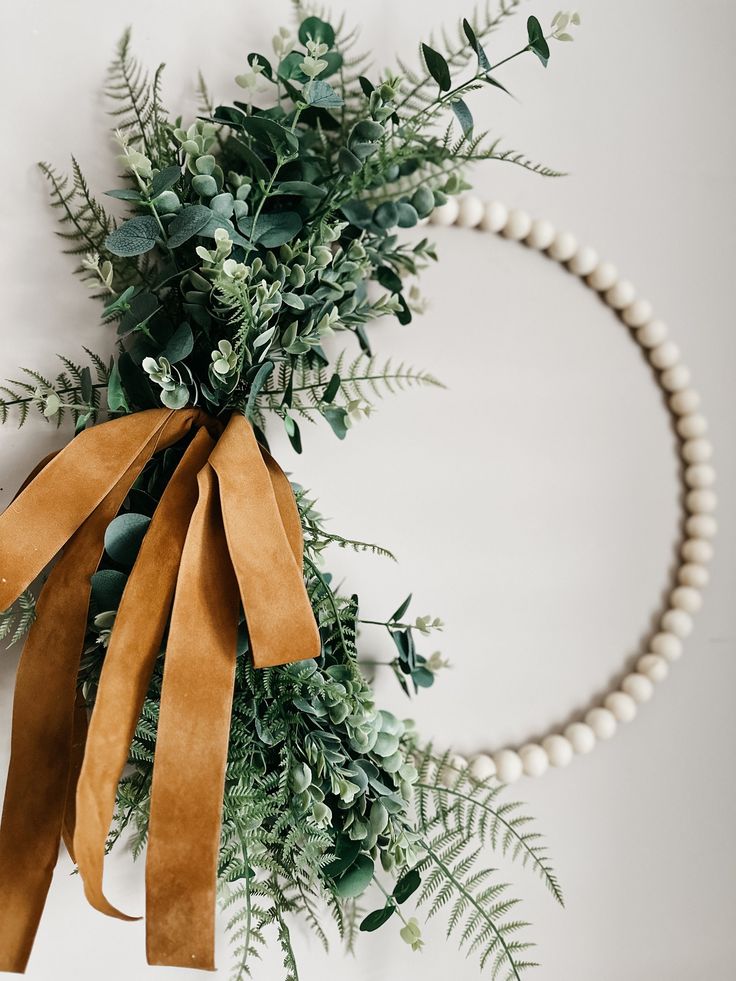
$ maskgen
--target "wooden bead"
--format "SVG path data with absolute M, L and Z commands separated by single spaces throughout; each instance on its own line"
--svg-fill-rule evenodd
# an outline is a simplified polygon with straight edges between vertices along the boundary
M 605 299 L 608 305 L 616 310 L 622 310 L 634 301 L 636 294 L 635 288 L 629 280 L 621 279 L 608 289 L 605 294 Z
M 632 328 L 642 328 L 652 320 L 653 312 L 652 305 L 646 299 L 636 299 L 622 311 L 622 318 L 625 324 Z
M 709 541 L 701 538 L 690 538 L 685 541 L 681 549 L 681 556 L 688 562 L 703 564 L 710 562 L 713 556 L 713 547 Z
M 575 753 L 581 755 L 585 755 L 589 753 L 593 750 L 596 741 L 595 734 L 589 725 L 580 722 L 576 722 L 567 726 L 564 731 L 564 735 L 568 740 L 572 746 Z
M 617 723 L 614 715 L 609 709 L 601 707 L 597 707 L 592 709 L 586 714 L 585 719 L 586 723 L 590 726 L 594 733 L 596 738 L 600 740 L 606 740 L 612 738 L 615 733 L 617 727 Z
M 686 506 L 689 511 L 693 513 L 711 513 L 716 510 L 717 504 L 717 496 L 714 491 L 707 489 L 696 489 L 689 492 L 686 496 Z
M 479 781 L 483 782 L 490 779 L 496 775 L 496 767 L 492 758 L 485 754 L 478 754 L 470 760 L 469 771 L 472 777 Z
M 693 488 L 707 488 L 712 487 L 715 482 L 716 476 L 715 469 L 710 465 L 706 463 L 690 465 L 685 471 L 684 478 L 687 485 Z
M 665 341 L 669 333 L 667 325 L 662 320 L 653 320 L 639 328 L 636 332 L 636 339 L 641 346 L 647 348 L 655 348 Z
M 520 241 L 526 238 L 531 230 L 532 220 L 530 216 L 526 211 L 519 209 L 513 209 L 509 214 L 507 223 L 503 231 L 504 236 L 516 241 Z
M 654 689 L 651 680 L 641 673 L 634 672 L 627 675 L 623 680 L 621 684 L 622 690 L 632 698 L 638 704 L 642 704 L 650 700 L 653 694 Z
M 640 658 L 637 663 L 637 670 L 643 675 L 653 682 L 659 682 L 664 680 L 667 676 L 669 672 L 669 665 L 667 660 L 663 657 L 659 655 L 651 653 L 647 653 Z
M 683 646 L 681 639 L 670 632 L 663 631 L 656 634 L 652 639 L 649 645 L 651 652 L 659 655 L 671 662 L 677 660 L 682 656 Z
M 526 240 L 527 245 L 540 251 L 546 251 L 554 240 L 556 231 L 551 222 L 545 219 L 538 219 L 533 222 Z
M 613 691 L 608 694 L 604 701 L 605 708 L 612 712 L 618 722 L 628 722 L 633 720 L 637 712 L 637 705 L 635 700 L 627 693 L 623 691 Z
M 524 773 L 529 776 L 534 777 L 543 775 L 547 770 L 549 766 L 549 760 L 545 751 L 541 745 L 534 743 L 529 743 L 519 749 L 519 755 L 522 761 Z
M 718 527 L 716 519 L 711 514 L 693 514 L 686 520 L 685 529 L 687 533 L 691 538 L 712 539 L 715 535 Z
M 663 371 L 660 377 L 660 383 L 665 390 L 671 392 L 679 391 L 685 389 L 689 385 L 691 378 L 690 370 L 684 364 L 677 364 L 672 367 Z
M 523 772 L 523 766 L 521 758 L 515 751 L 508 749 L 503 749 L 494 754 L 493 759 L 496 768 L 496 772 L 498 779 L 501 783 L 508 784 L 516 782 L 521 776 Z
M 684 460 L 689 463 L 699 463 L 706 462 L 711 459 L 713 452 L 713 447 L 709 440 L 703 437 L 688 440 L 682 445 L 681 454 Z
M 583 278 L 589 275 L 596 267 L 599 261 L 599 257 L 597 252 L 588 245 L 579 249 L 569 260 L 568 267 L 573 274 Z
M 662 617 L 661 622 L 662 629 L 669 632 L 682 639 L 689 636 L 693 628 L 693 621 L 691 616 L 683 610 L 670 608 L 666 611 Z
M 693 563 L 687 563 L 679 568 L 677 576 L 680 584 L 697 589 L 701 589 L 707 586 L 710 578 L 709 572 L 704 566 Z
M 448 227 L 454 224 L 457 218 L 459 211 L 459 205 L 457 199 L 453 197 L 449 197 L 446 203 L 435 208 L 430 215 L 430 220 L 431 224 L 443 227 Z
M 481 200 L 477 197 L 473 195 L 465 195 L 460 201 L 456 224 L 464 228 L 474 228 L 481 224 L 484 214 L 484 206 Z
M 651 362 L 654 367 L 661 370 L 667 369 L 678 363 L 680 358 L 680 349 L 673 341 L 665 341 L 651 350 L 649 356 Z
M 551 734 L 542 741 L 542 746 L 549 760 L 549 762 L 553 767 L 560 768 L 567 766 L 571 761 L 573 757 L 573 747 L 569 740 L 562 735 L 558 734 Z
M 690 439 L 702 436 L 708 431 L 708 424 L 706 419 L 702 414 L 696 413 L 690 413 L 679 418 L 676 425 L 678 434 L 684 439 Z
M 484 213 L 481 222 L 481 228 L 485 231 L 496 233 L 501 232 L 505 226 L 508 220 L 508 209 L 503 203 L 496 201 L 491 201 L 484 206 Z
M 604 292 L 612 287 L 618 278 L 618 270 L 612 263 L 604 261 L 599 263 L 587 278 L 587 282 L 590 287 L 598 292 Z
M 702 607 L 702 594 L 696 589 L 689 586 L 679 586 L 673 590 L 670 599 L 670 603 L 673 608 L 681 609 L 690 614 L 696 614 Z
M 460 776 L 463 770 L 467 768 L 468 762 L 462 755 L 457 754 L 450 757 L 445 765 L 442 769 L 439 776 L 439 782 L 447 787 L 454 785 Z
M 693 413 L 698 407 L 700 403 L 700 398 L 697 392 L 691 388 L 674 393 L 669 400 L 670 409 L 677 415 L 687 415 Z
M 548 254 L 555 260 L 563 263 L 569 261 L 576 253 L 578 246 L 577 238 L 569 232 L 562 231 L 557 233 L 553 241 L 548 249 Z

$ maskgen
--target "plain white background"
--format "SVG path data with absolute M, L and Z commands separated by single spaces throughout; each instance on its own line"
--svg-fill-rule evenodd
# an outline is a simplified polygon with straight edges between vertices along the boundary
M 411 588 L 418 613 L 440 614 L 449 624 L 437 644 L 454 664 L 433 689 L 409 707 L 389 677 L 378 681 L 384 703 L 415 718 L 427 736 L 466 753 L 529 739 L 582 714 L 630 662 L 651 627 L 670 580 L 679 535 L 676 445 L 661 395 L 629 334 L 592 295 L 553 264 L 516 245 L 471 232 L 439 229 L 433 231 L 443 261 L 423 278 L 430 311 L 408 327 L 383 324 L 373 331 L 377 353 L 436 371 L 449 387 L 393 398 L 341 445 L 322 427 L 306 431 L 302 459 L 276 438 L 278 459 L 315 493 L 339 532 L 384 543 L 399 553 L 399 566 L 337 553 L 333 566 L 360 593 L 365 616 L 388 615 Z M 716 448 L 721 512 L 713 580 L 685 656 L 634 722 L 568 769 L 513 788 L 540 820 L 568 897 L 565 912 L 556 907 L 536 879 L 514 869 L 546 981 L 725 981 L 733 976 L 736 858 L 734 772 L 734 363 L 733 303 L 734 227 L 733 38 L 736 9 L 725 0 L 692 4 L 677 0 L 588 0 L 577 42 L 554 47 L 547 71 L 528 55 L 500 74 L 519 101 L 485 90 L 471 100 L 477 118 L 534 158 L 571 173 L 560 180 L 544 180 L 502 163 L 481 164 L 473 174 L 478 192 L 551 218 L 616 262 L 668 322 L 701 391 Z M 130 0 L 125 4 L 30 0 L 3 10 L 1 73 L 4 102 L 0 235 L 3 311 L 0 375 L 14 375 L 19 364 L 54 372 L 53 354 L 111 350 L 112 340 L 59 249 L 36 162 L 44 158 L 63 168 L 73 150 L 97 190 L 115 185 L 100 86 L 113 44 L 127 23 L 135 25 L 135 46 L 147 64 L 167 61 L 167 104 L 188 117 L 193 111 L 193 82 L 201 66 L 218 98 L 231 98 L 248 50 L 265 50 L 276 26 L 291 17 L 286 0 L 264 5 Z M 63 855 L 28 973 L 30 981 L 192 977 L 145 967 L 143 926 L 109 921 L 89 909 Z M 428 929 L 425 954 L 412 954 L 391 926 L 360 943 L 357 959 L 326 954 L 297 927 L 303 981 L 334 974 L 352 980 L 478 976 L 477 967 L 446 944 L 440 922 Z M 381 66 L 427 37 L 431 24 L 453 23 L 469 9 L 459 2 L 375 2 L 334 4 L 362 22 L 364 42 Z M 63 438 L 35 419 L 19 436 L 10 425 L 0 431 L 4 501 L 35 461 Z M 114 902 L 141 912 L 143 869 L 121 854 L 110 861 L 107 882 Z M 534 0 L 488 46 L 493 61 L 520 47 L 529 11 L 548 24 L 557 3 Z M 0 658 L 1 773 L 5 773 L 15 653 Z M 278 979 L 280 959 L 273 950 L 256 977 Z M 365 634 L 365 650 L 378 656 L 386 649 L 381 635 Z M 228 952 L 222 944 L 218 977 L 227 977 Z

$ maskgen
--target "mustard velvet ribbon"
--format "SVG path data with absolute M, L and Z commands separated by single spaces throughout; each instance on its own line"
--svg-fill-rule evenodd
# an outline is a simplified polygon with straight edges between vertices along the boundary
M 80 873 L 90 905 L 111 916 L 133 919 L 110 904 L 103 893 L 103 861 L 117 788 L 168 622 L 161 702 L 154 763 L 146 870 L 147 956 L 150 964 L 214 969 L 215 896 L 223 795 L 236 661 L 237 624 L 242 603 L 255 667 L 266 667 L 319 656 L 320 638 L 303 580 L 301 522 L 288 480 L 273 459 L 260 447 L 246 418 L 234 414 L 225 425 L 196 409 L 137 412 L 85 430 L 57 455 L 42 462 L 0 519 L 0 609 L 6 609 L 60 551 L 38 599 L 37 614 L 20 661 L 14 699 L 10 763 L 0 831 L 0 971 L 25 971 L 63 837 Z M 157 506 L 124 591 L 105 657 L 90 723 L 76 682 L 88 616 L 91 578 L 103 555 L 105 532 L 147 461 L 194 430 L 194 435 Z

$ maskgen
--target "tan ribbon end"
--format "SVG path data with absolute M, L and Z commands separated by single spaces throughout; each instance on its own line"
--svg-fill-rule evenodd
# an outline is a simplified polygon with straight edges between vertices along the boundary
M 118 909 L 109 902 L 102 894 L 90 889 L 85 886 L 85 896 L 90 905 L 95 909 L 104 914 L 113 918 L 128 922 L 135 922 L 144 918 L 140 915 L 136 916 L 127 914 Z

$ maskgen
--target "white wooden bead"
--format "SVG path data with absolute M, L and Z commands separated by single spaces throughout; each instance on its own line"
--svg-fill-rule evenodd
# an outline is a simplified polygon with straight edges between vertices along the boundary
M 466 195 L 460 200 L 458 214 L 456 222 L 460 227 L 469 228 L 474 228 L 478 226 L 483 218 L 484 214 L 484 206 L 482 201 L 474 195 Z
M 652 320 L 644 325 L 636 331 L 636 339 L 640 345 L 646 348 L 655 348 L 665 341 L 669 333 L 667 325 L 661 320 Z
M 684 541 L 681 551 L 682 557 L 688 562 L 693 562 L 699 564 L 704 564 L 710 562 L 713 557 L 713 547 L 709 541 L 701 538 L 691 538 Z
M 621 691 L 613 691 L 608 694 L 604 700 L 604 704 L 607 709 L 612 712 L 618 722 L 628 722 L 633 720 L 637 713 L 637 705 L 631 695 Z
M 685 471 L 684 478 L 687 485 L 694 488 L 705 488 L 712 487 L 715 482 L 716 476 L 715 470 L 710 464 L 703 463 L 689 466 Z
M 651 350 L 649 356 L 651 362 L 655 368 L 662 370 L 669 368 L 678 363 L 680 358 L 680 349 L 673 341 L 666 341 Z
M 430 220 L 433 225 L 447 227 L 453 225 L 457 218 L 459 210 L 459 205 L 456 197 L 449 197 L 446 203 L 435 208 L 430 215 Z
M 617 723 L 614 715 L 609 709 L 601 707 L 595 707 L 588 712 L 585 717 L 585 721 L 592 729 L 597 739 L 602 740 L 610 739 L 615 733 L 617 727 Z
M 678 582 L 685 586 L 701 589 L 707 586 L 710 578 L 708 570 L 703 566 L 693 563 L 688 563 L 679 567 L 678 574 Z
M 507 223 L 503 231 L 504 236 L 516 241 L 520 241 L 526 238 L 531 230 L 532 220 L 529 214 L 525 211 L 521 209 L 513 209 L 509 214 Z
M 485 781 L 496 775 L 496 767 L 492 758 L 486 754 L 478 754 L 471 759 L 469 767 L 469 771 L 472 777 L 479 781 Z
M 680 609 L 668 609 L 661 618 L 661 625 L 664 630 L 670 632 L 682 639 L 690 635 L 693 628 L 693 621 L 691 615 Z
M 562 735 L 558 734 L 551 734 L 542 741 L 542 746 L 548 757 L 550 764 L 554 767 L 561 768 L 567 766 L 571 761 L 573 757 L 573 747 L 569 740 Z
M 443 785 L 448 787 L 453 785 L 457 780 L 461 772 L 467 768 L 469 762 L 462 756 L 457 754 L 450 757 L 440 773 L 439 780 Z
M 550 257 L 559 262 L 564 263 L 571 259 L 575 254 L 578 247 L 578 243 L 576 237 L 571 233 L 566 231 L 562 231 L 557 233 L 548 250 Z
M 669 665 L 667 660 L 663 657 L 659 655 L 651 653 L 647 653 L 640 658 L 637 663 L 637 670 L 643 675 L 653 682 L 661 682 L 666 678 L 669 672 Z
M 680 658 L 683 651 L 683 645 L 681 639 L 669 632 L 658 632 L 652 639 L 649 645 L 652 652 L 661 656 L 672 662 Z
M 690 413 L 679 418 L 676 425 L 678 434 L 684 439 L 689 439 L 702 436 L 707 432 L 708 428 L 707 420 L 701 413 Z
M 604 261 L 599 263 L 587 278 L 588 285 L 598 292 L 603 292 L 609 289 L 615 283 L 618 278 L 618 271 L 615 265 L 609 262 Z
M 592 248 L 588 246 L 584 246 L 577 251 L 569 261 L 568 266 L 569 270 L 575 275 L 582 277 L 588 276 L 597 267 L 599 260 L 598 253 Z
M 698 393 L 692 388 L 677 392 L 670 397 L 669 404 L 671 409 L 677 415 L 687 415 L 693 413 L 698 407 L 700 403 L 700 398 Z
M 525 242 L 531 247 L 543 251 L 547 250 L 554 240 L 556 232 L 555 228 L 551 222 L 545 219 L 536 219 L 533 222 Z
M 644 675 L 637 672 L 634 672 L 627 675 L 621 683 L 621 687 L 624 692 L 632 697 L 637 704 L 641 704 L 650 700 L 653 694 L 654 689 L 651 680 Z
M 575 753 L 582 755 L 588 754 L 593 750 L 596 741 L 595 734 L 589 725 L 580 722 L 576 722 L 567 726 L 564 731 L 564 735 L 568 740 L 572 746 Z
M 688 440 L 684 443 L 681 449 L 681 456 L 689 463 L 698 463 L 707 462 L 712 457 L 713 451 L 713 447 L 709 440 L 703 437 L 699 437 L 694 439 Z
M 508 208 L 503 203 L 496 201 L 492 201 L 485 204 L 483 216 L 481 222 L 481 228 L 485 231 L 496 233 L 501 232 L 507 223 L 508 217 Z
M 652 320 L 653 310 L 651 303 L 644 299 L 636 299 L 622 311 L 622 318 L 625 324 L 632 328 L 642 328 Z
M 616 310 L 622 310 L 634 301 L 636 294 L 635 288 L 629 280 L 621 279 L 606 291 L 605 295 L 605 299 L 608 305 Z
M 714 491 L 707 489 L 696 489 L 689 492 L 686 496 L 686 506 L 689 511 L 693 513 L 711 513 L 716 510 L 717 504 L 717 496 Z
M 549 760 L 545 751 L 541 745 L 534 743 L 530 743 L 522 747 L 519 751 L 525 775 L 533 777 L 541 776 L 546 772 L 549 766 Z
M 683 364 L 677 364 L 672 367 L 663 371 L 660 377 L 660 383 L 665 390 L 671 392 L 679 391 L 685 389 L 689 385 L 691 378 L 690 370 Z
M 508 784 L 516 782 L 521 776 L 523 772 L 523 766 L 521 758 L 515 751 L 508 749 L 503 749 L 494 754 L 493 759 L 496 767 L 496 771 L 498 779 L 501 783 Z
M 679 586 L 673 590 L 670 599 L 670 604 L 675 608 L 683 610 L 690 614 L 697 613 L 702 607 L 702 596 L 698 590 L 689 586 Z
M 692 538 L 712 539 L 716 533 L 718 525 L 716 520 L 712 515 L 706 514 L 694 514 L 687 519 L 685 525 L 685 529 L 688 535 Z

